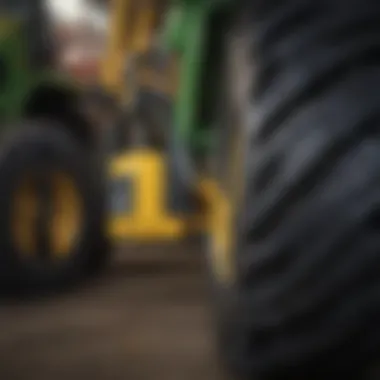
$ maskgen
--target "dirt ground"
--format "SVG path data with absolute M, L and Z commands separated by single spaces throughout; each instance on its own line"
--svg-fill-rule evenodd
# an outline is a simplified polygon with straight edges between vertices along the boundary
M 129 248 L 121 251 L 105 275 L 77 291 L 52 299 L 6 304 L 0 305 L 0 379 L 5 380 L 91 380 L 161 380 L 221 380 L 221 374 L 216 363 L 212 341 L 211 325 L 204 282 L 200 267 L 200 254 L 199 250 L 170 247 L 149 249 L 139 247 Z

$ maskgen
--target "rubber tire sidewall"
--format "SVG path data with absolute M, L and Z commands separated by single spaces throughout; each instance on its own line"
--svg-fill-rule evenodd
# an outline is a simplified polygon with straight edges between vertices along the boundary
M 0 201 L 0 250 L 2 258 L 0 260 L 4 272 L 2 276 L 8 286 L 19 288 L 24 290 L 28 289 L 51 290 L 67 286 L 80 279 L 86 266 L 90 261 L 94 246 L 94 238 L 99 232 L 99 217 L 102 213 L 100 199 L 96 178 L 96 174 L 88 156 L 74 138 L 57 126 L 42 126 L 34 122 L 32 126 L 26 126 L 5 140 L 0 156 L 0 178 L 1 194 Z M 48 168 L 62 170 L 70 175 L 76 184 L 83 205 L 84 215 L 83 231 L 73 252 L 71 252 L 66 260 L 62 260 L 59 265 L 51 266 L 40 265 L 31 261 L 24 261 L 15 247 L 12 241 L 10 218 L 11 214 L 12 195 L 20 179 L 31 170 L 45 167 L 48 161 Z

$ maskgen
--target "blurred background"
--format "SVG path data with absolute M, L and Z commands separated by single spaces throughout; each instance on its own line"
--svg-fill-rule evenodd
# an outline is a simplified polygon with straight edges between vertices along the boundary
M 202 249 L 198 241 L 160 244 L 117 244 L 111 263 L 103 273 L 70 290 L 42 296 L 4 298 L 0 305 L 0 379 L 5 380 L 91 380 L 105 379 L 110 380 L 146 380 L 161 379 L 170 380 L 219 379 L 221 375 L 213 348 L 205 280 L 202 274 Z M 99 82 L 101 66 L 107 43 L 109 19 L 109 9 L 107 1 L 63 0 L 48 0 L 49 17 L 53 20 L 56 54 L 59 70 L 73 79 L 82 86 L 89 87 Z
M 56 36 L 60 51 L 59 57 L 62 69 L 69 73 L 79 81 L 86 83 L 95 82 L 99 72 L 100 63 L 106 46 L 107 29 L 109 14 L 109 9 L 107 6 L 107 0 L 98 1 L 88 0 L 67 0 L 63 1 L 55 0 L 46 0 L 54 23 Z

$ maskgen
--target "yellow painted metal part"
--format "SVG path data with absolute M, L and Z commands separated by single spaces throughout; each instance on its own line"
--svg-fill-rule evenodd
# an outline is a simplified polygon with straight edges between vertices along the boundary
M 110 162 L 109 173 L 111 181 L 120 178 L 130 178 L 133 186 L 132 199 L 133 208 L 122 215 L 112 215 L 109 224 L 109 232 L 111 237 L 116 240 L 172 240 L 184 238 L 191 233 L 203 231 L 206 225 L 204 209 L 197 214 L 187 216 L 175 215 L 167 208 L 167 198 L 168 190 L 166 158 L 162 153 L 151 150 L 137 149 L 116 157 Z
M 107 90 L 117 95 L 122 95 L 125 90 L 124 75 L 125 65 L 136 55 L 148 50 L 152 43 L 154 37 L 157 14 L 155 7 L 157 1 L 153 0 L 142 0 L 138 1 L 132 0 L 113 0 L 110 2 L 111 8 L 109 23 L 109 32 L 107 46 L 103 63 L 101 79 L 104 86 Z
M 155 0 L 140 0 L 139 2 L 135 2 L 136 8 L 136 22 L 135 27 L 133 31 L 132 48 L 134 52 L 140 53 L 148 50 L 152 44 L 154 36 L 155 21 L 157 16 L 155 6 Z
M 111 8 L 108 23 L 108 33 L 107 44 L 102 67 L 101 79 L 104 85 L 109 91 L 114 92 L 118 89 L 122 74 L 122 67 L 130 36 L 128 32 L 129 23 L 127 21 L 133 0 L 111 0 L 110 3 Z
M 209 209 L 209 216 L 208 221 L 210 241 L 210 247 L 209 251 L 211 264 L 215 278 L 222 284 L 229 286 L 233 283 L 236 277 L 236 263 L 235 259 L 237 247 L 237 225 L 241 202 L 244 194 L 244 158 L 243 151 L 244 141 L 242 133 L 236 133 L 233 137 L 229 152 L 229 160 L 226 169 L 226 177 L 230 180 L 222 186 L 215 180 L 209 180 L 206 184 Z
M 65 258 L 73 252 L 77 237 L 83 227 L 83 205 L 78 190 L 75 185 L 74 180 L 64 173 L 58 172 L 54 172 L 51 176 L 51 190 L 52 206 L 51 219 L 48 224 L 49 231 L 48 233 L 51 251 L 51 258 L 60 259 Z M 38 255 L 38 250 L 35 227 L 39 212 L 39 199 L 36 178 L 31 175 L 23 179 L 15 192 L 13 197 L 11 221 L 13 243 L 19 253 L 26 256 L 32 257 Z

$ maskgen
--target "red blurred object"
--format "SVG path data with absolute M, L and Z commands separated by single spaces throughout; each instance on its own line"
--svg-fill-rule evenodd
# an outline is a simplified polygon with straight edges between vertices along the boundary
M 59 56 L 60 67 L 63 71 L 74 77 L 78 81 L 84 83 L 92 83 L 96 81 L 99 75 L 100 65 L 103 53 L 104 39 L 104 35 L 99 34 L 94 30 L 85 25 L 72 24 L 70 25 L 61 26 L 58 31 L 60 50 L 60 58 Z
M 101 53 L 97 51 L 91 51 L 80 46 L 76 48 L 72 47 L 73 48 L 67 50 L 62 58 L 61 62 L 61 66 L 64 71 L 68 73 L 72 76 L 77 80 L 81 82 L 90 83 L 95 82 L 99 74 L 100 67 Z

